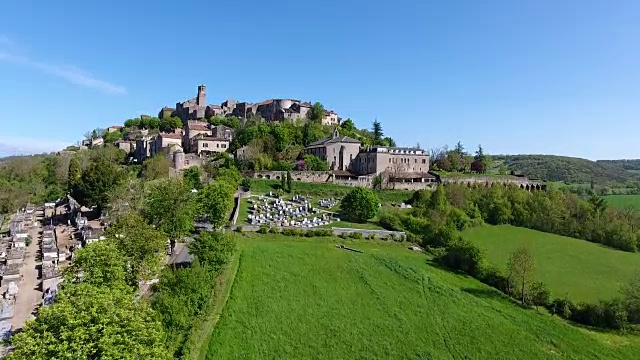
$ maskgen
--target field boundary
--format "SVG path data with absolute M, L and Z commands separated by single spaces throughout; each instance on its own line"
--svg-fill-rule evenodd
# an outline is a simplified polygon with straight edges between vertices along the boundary
M 208 311 L 202 319 L 202 322 L 194 328 L 190 335 L 189 341 L 192 342 L 191 351 L 186 354 L 182 359 L 196 360 L 205 359 L 209 340 L 226 304 L 231 292 L 234 281 L 239 268 L 242 249 L 238 249 L 230 261 L 217 279 L 215 288 L 208 306 Z

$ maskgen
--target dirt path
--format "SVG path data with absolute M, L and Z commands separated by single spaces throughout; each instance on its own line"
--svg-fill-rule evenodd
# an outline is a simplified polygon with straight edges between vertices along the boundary
M 41 303 L 42 297 L 38 277 L 38 269 L 40 265 L 36 260 L 37 253 L 39 248 L 41 225 L 38 221 L 36 228 L 34 226 L 30 231 L 30 235 L 32 240 L 26 251 L 24 263 L 20 270 L 23 279 L 18 283 L 19 290 L 16 299 L 14 311 L 14 317 L 12 318 L 13 332 L 22 328 L 28 319 L 34 318 L 32 314 L 35 308 Z

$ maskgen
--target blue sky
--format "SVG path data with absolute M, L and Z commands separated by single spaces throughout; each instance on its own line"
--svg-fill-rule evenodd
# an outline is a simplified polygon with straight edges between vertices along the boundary
M 381 120 L 386 134 L 396 138 L 398 145 L 416 145 L 428 148 L 461 141 L 473 151 L 479 143 L 490 153 L 544 153 L 592 158 L 640 158 L 636 139 L 640 131 L 640 1 L 369 1 L 331 0 L 312 2 L 288 1 L 108 1 L 101 2 L 68 0 L 56 3 L 27 0 L 4 0 L 0 17 L 0 153 L 50 150 L 81 139 L 86 130 L 111 125 L 141 114 L 156 114 L 160 108 L 192 97 L 199 83 L 207 84 L 208 103 L 219 103 L 228 98 L 251 101 L 284 96 L 321 102 L 344 118 L 351 117 L 359 127 L 369 127 L 374 118 Z

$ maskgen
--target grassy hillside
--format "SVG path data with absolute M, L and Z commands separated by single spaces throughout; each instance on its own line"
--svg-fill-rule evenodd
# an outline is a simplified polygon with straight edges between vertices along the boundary
M 553 297 L 563 297 L 566 293 L 573 301 L 592 301 L 611 298 L 617 295 L 621 284 L 626 282 L 640 267 L 640 254 L 616 250 L 582 240 L 511 226 L 486 226 L 469 229 L 464 232 L 465 237 L 481 245 L 487 252 L 488 259 L 504 269 L 510 255 L 518 246 L 526 246 L 531 248 L 535 257 L 538 278 L 549 286 Z
M 625 359 L 634 358 L 640 350 L 640 343 L 638 338 L 591 332 L 571 325 L 558 318 L 520 307 L 497 292 L 470 278 L 453 274 L 429 265 L 425 255 L 408 251 L 405 245 L 362 242 L 351 242 L 350 246 L 363 250 L 363 255 L 337 249 L 334 241 L 323 239 L 305 239 L 295 240 L 277 235 L 243 239 L 240 244 L 241 262 L 229 301 L 210 340 L 207 359 L 347 359 L 450 359 L 455 358 L 478 359 Z
M 591 161 L 586 159 L 551 155 L 497 155 L 492 156 L 494 160 L 502 162 L 511 170 L 519 174 L 523 174 L 529 177 L 552 181 L 561 181 L 575 183 L 590 183 L 592 179 L 598 184 L 615 183 L 622 183 L 631 180 L 637 179 L 637 176 L 630 172 L 626 171 L 622 163 L 613 161 Z
M 640 195 L 612 195 L 608 196 L 604 196 L 610 206 L 621 209 L 629 208 L 630 207 L 635 209 L 640 210 Z

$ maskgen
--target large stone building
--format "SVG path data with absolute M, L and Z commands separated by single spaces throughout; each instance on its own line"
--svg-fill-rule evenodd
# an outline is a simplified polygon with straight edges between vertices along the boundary
M 345 171 L 352 170 L 352 165 L 354 158 L 359 154 L 361 142 L 347 136 L 341 136 L 337 128 L 336 128 L 332 136 L 325 139 L 314 142 L 308 145 L 305 149 L 305 153 L 314 155 L 326 161 L 329 165 L 330 169 L 335 170 L 340 170 Z
M 181 118 L 183 122 L 218 116 L 235 116 L 242 119 L 246 119 L 251 117 L 257 115 L 268 121 L 294 121 L 305 119 L 312 107 L 311 103 L 293 99 L 272 99 L 256 103 L 240 102 L 233 100 L 227 100 L 220 105 L 206 104 L 206 85 L 199 85 L 196 97 L 183 102 L 177 103 L 175 109 L 166 107 L 160 110 L 159 115 L 160 118 L 176 115 Z M 341 120 L 333 110 L 326 111 L 322 120 L 323 125 L 339 125 Z
M 388 147 L 379 146 L 361 147 L 360 141 L 346 136 L 341 136 L 336 128 L 331 137 L 309 144 L 305 149 L 305 153 L 315 155 L 327 162 L 331 170 L 339 171 L 335 173 L 345 178 L 368 177 L 381 174 L 386 178 L 389 183 L 410 182 L 431 182 L 435 179 L 429 172 L 429 155 L 425 150 L 416 148 Z

